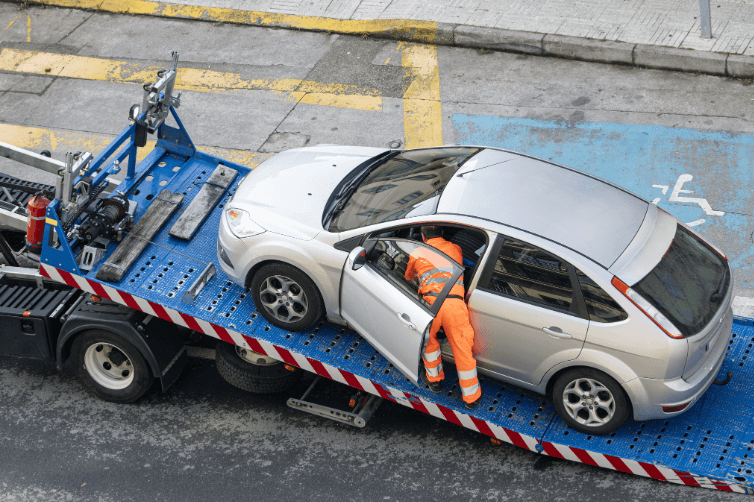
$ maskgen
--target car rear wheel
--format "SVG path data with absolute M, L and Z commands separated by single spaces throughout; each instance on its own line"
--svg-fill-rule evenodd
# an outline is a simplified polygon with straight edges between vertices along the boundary
M 307 328 L 315 323 L 322 315 L 323 307 L 321 298 L 314 284 L 309 277 L 297 268 L 284 264 L 271 264 L 263 267 L 254 275 L 251 285 L 252 295 L 256 308 L 267 321 L 276 326 L 289 331 L 297 331 Z
M 578 368 L 566 372 L 557 378 L 552 390 L 552 399 L 556 409 L 565 422 L 572 428 L 584 433 L 594 435 L 603 435 L 611 432 L 620 427 L 629 415 L 630 403 L 624 391 L 616 381 L 604 373 L 590 368 Z
M 261 394 L 267 394 L 283 392 L 293 387 L 299 380 L 303 374 L 303 370 L 289 366 L 272 358 L 257 353 L 245 348 L 221 341 L 217 344 L 216 355 L 216 364 L 219 373 L 228 383 L 244 391 Z

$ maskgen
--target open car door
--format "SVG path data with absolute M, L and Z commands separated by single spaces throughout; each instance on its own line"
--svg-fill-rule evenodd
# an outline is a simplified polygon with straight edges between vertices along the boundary
M 344 268 L 341 289 L 341 315 L 384 356 L 407 377 L 418 384 L 421 353 L 432 321 L 453 284 L 463 272 L 462 267 L 437 249 L 422 243 L 406 239 L 387 238 L 369 242 L 366 249 L 359 246 L 350 253 Z M 419 294 L 420 278 L 416 276 L 407 279 L 405 274 L 411 255 L 426 260 L 441 271 L 452 273 L 442 291 L 431 304 Z

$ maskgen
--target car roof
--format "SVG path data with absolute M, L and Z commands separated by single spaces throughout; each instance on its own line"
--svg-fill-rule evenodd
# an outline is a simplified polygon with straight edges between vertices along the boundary
M 645 217 L 649 203 L 630 192 L 598 178 L 564 166 L 509 151 L 486 148 L 466 162 L 446 186 L 438 204 L 437 213 L 460 214 L 481 218 L 520 229 L 559 243 L 591 259 L 608 269 L 633 240 Z

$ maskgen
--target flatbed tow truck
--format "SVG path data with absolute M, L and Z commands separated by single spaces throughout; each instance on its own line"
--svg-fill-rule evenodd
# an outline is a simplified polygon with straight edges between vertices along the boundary
M 67 154 L 65 164 L 0 143 L 1 155 L 59 174 L 54 200 L 47 206 L 39 269 L 4 266 L 0 271 L 0 352 L 56 360 L 59 368 L 70 355 L 78 372 L 89 363 L 90 389 L 107 400 L 134 400 L 96 382 L 114 375 L 117 382 L 134 378 L 159 379 L 164 390 L 176 379 L 187 359 L 181 332 L 201 333 L 220 340 L 218 354 L 231 348 L 253 367 L 304 370 L 355 388 L 362 397 L 352 401 L 350 412 L 336 410 L 305 401 L 310 390 L 300 399 L 289 399 L 289 405 L 362 428 L 382 400 L 389 400 L 539 454 L 680 484 L 741 493 L 754 493 L 754 368 L 750 353 L 754 347 L 754 319 L 737 317 L 719 380 L 734 370 L 736 375 L 727 386 L 713 386 L 690 411 L 673 419 L 638 422 L 629 419 L 620 429 L 606 436 L 588 436 L 567 427 L 545 397 L 488 379 L 482 379 L 483 401 L 473 412 L 464 408 L 454 371 L 448 372 L 445 394 L 436 394 L 411 382 L 355 332 L 324 322 L 302 332 L 290 333 L 268 324 L 256 310 L 247 290 L 232 283 L 216 266 L 218 225 L 225 205 L 250 169 L 198 151 L 177 116 L 180 95 L 172 96 L 178 57 L 174 52 L 172 68 L 159 72 L 157 83 L 144 85 L 143 103 L 130 109 L 131 124 L 96 158 L 89 153 Z M 18 227 L 19 211 L 0 202 L 0 221 Z M 145 145 L 147 134 L 157 134 L 156 147 L 136 166 L 136 151 Z M 124 163 L 127 176 L 110 194 L 111 176 L 120 172 Z M 235 170 L 232 180 L 217 178 Z M 165 123 L 171 114 L 177 127 Z M 124 353 L 113 347 L 132 347 Z

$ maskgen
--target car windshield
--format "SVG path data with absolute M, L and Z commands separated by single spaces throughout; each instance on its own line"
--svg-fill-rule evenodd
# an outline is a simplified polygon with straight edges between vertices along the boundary
M 339 232 L 374 224 L 406 217 L 427 215 L 435 212 L 440 195 L 450 179 L 466 160 L 482 149 L 478 148 L 459 147 L 426 149 L 402 152 L 373 167 L 333 218 L 328 229 L 331 232 Z
M 729 268 L 721 256 L 695 235 L 680 225 L 678 225 L 674 239 L 670 247 L 660 262 L 651 272 L 632 287 L 637 292 L 648 301 L 673 323 L 684 336 L 688 337 L 699 333 L 712 319 L 720 307 L 730 284 Z

